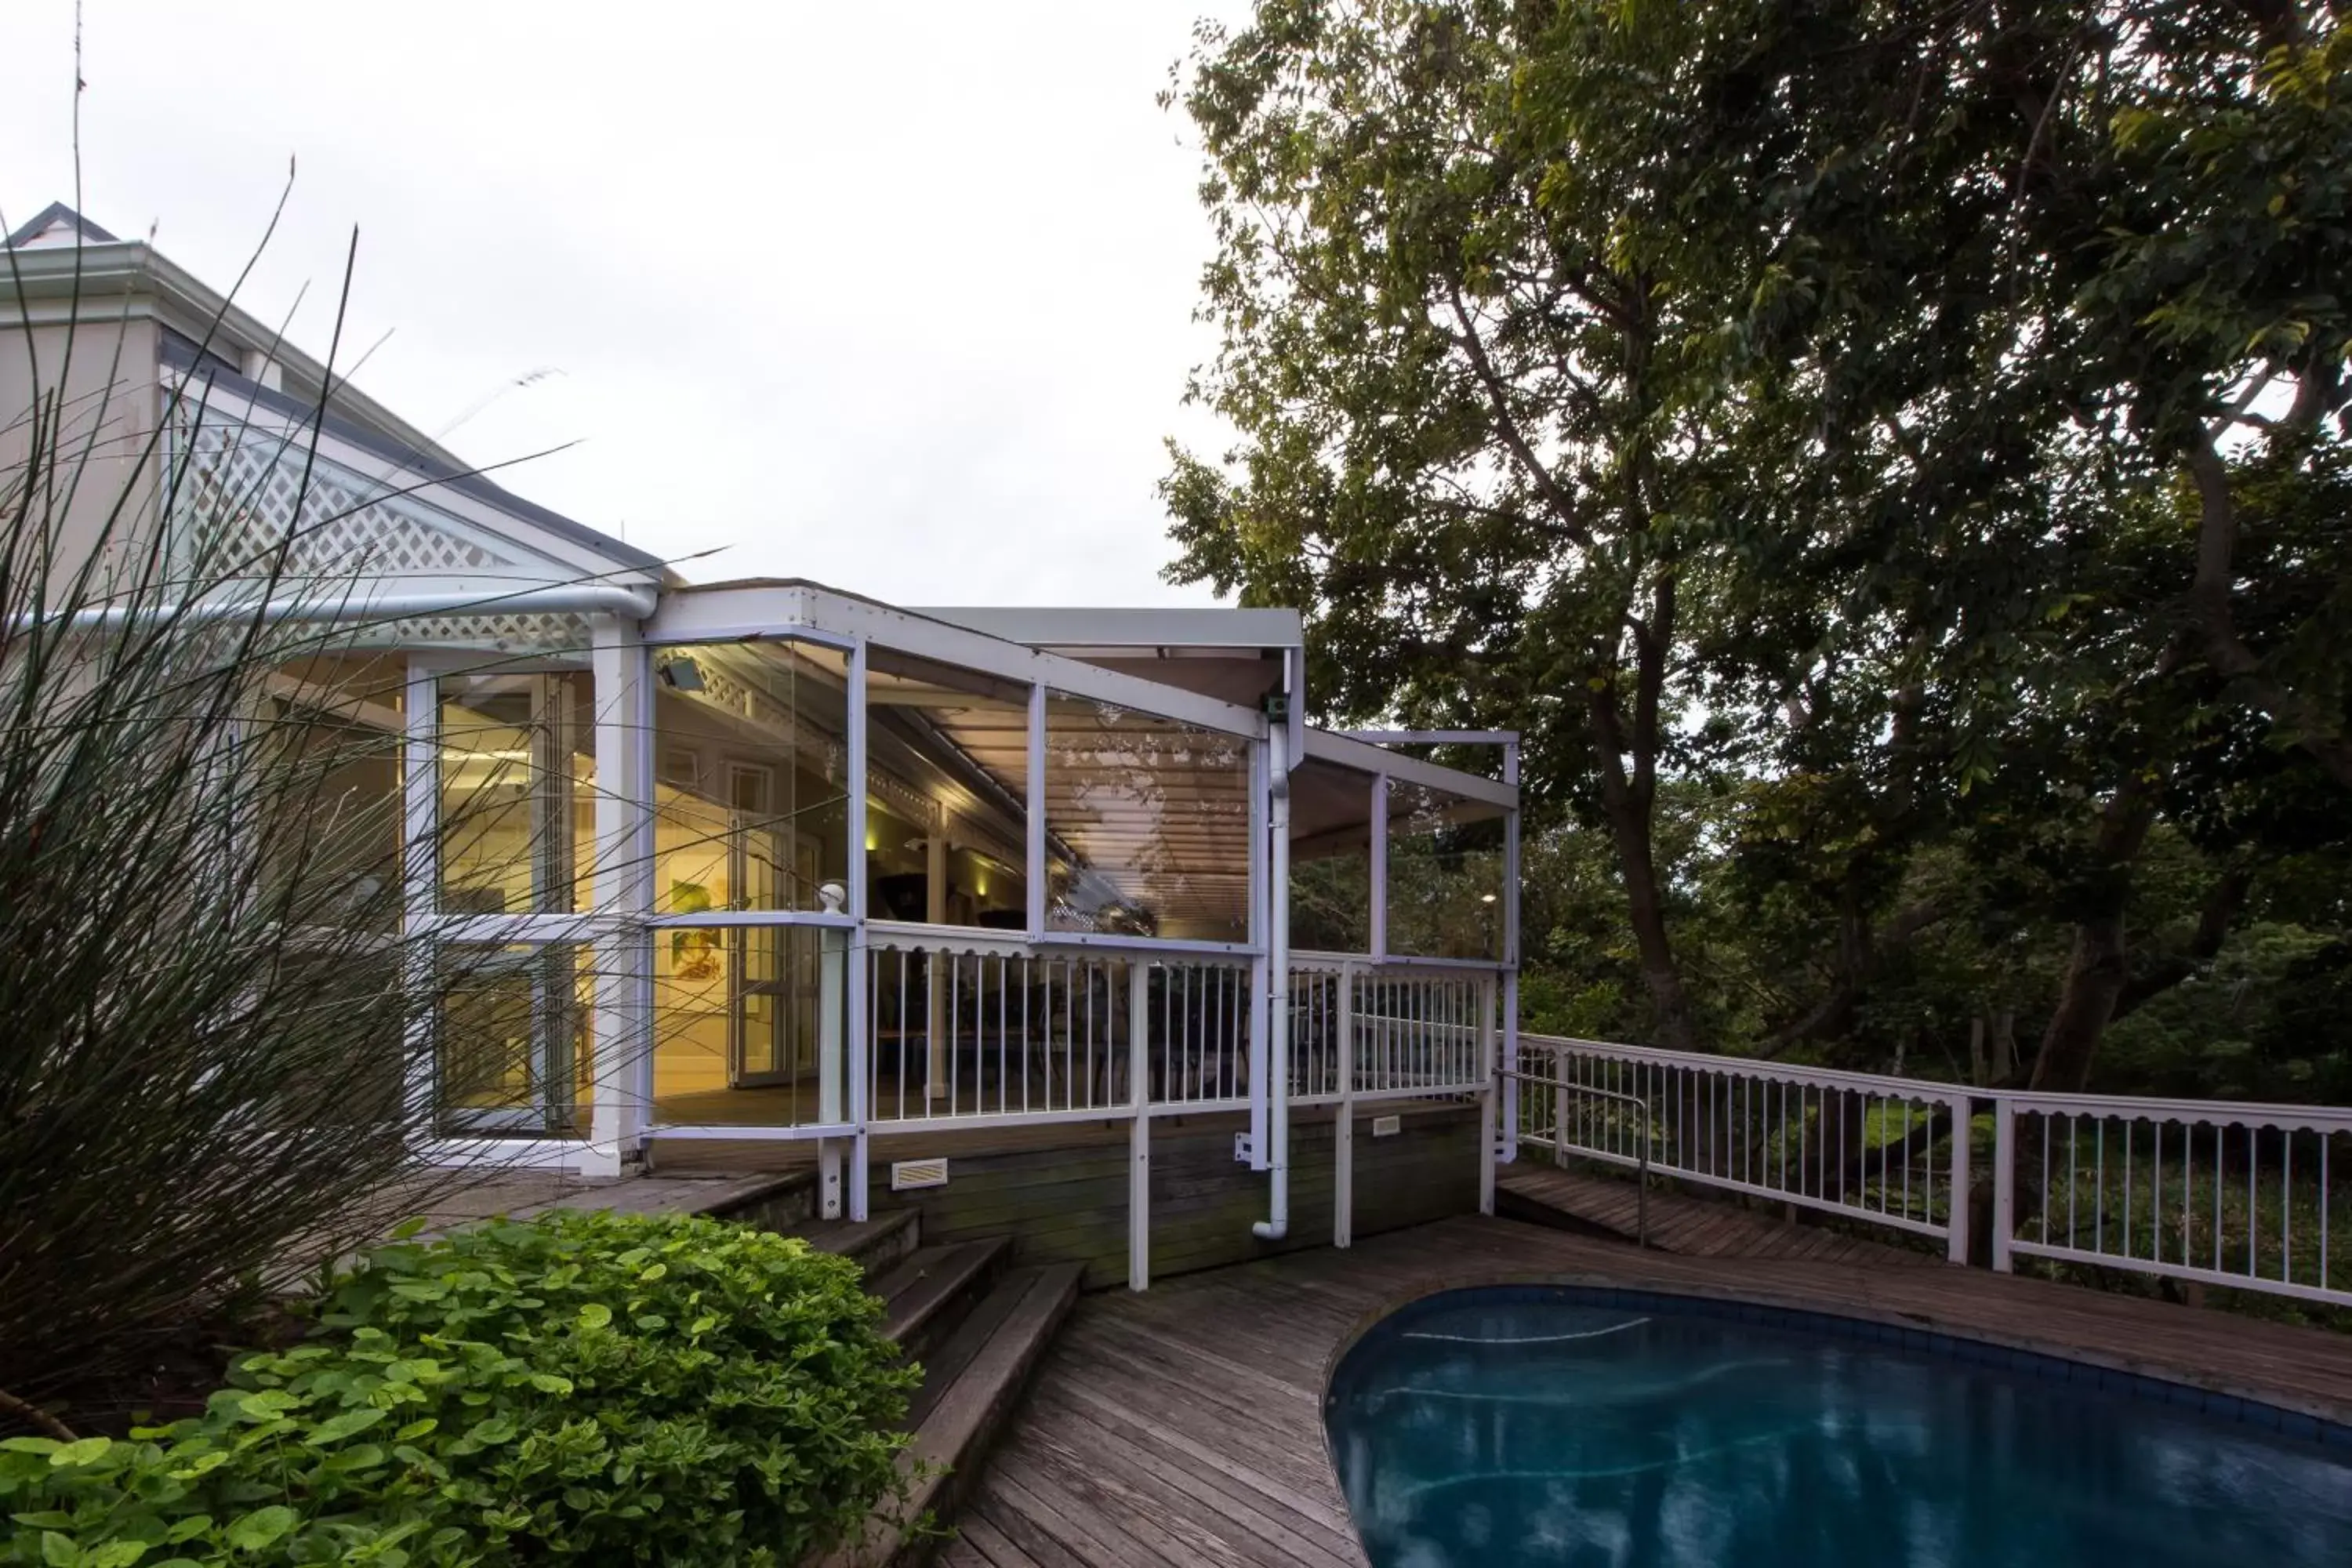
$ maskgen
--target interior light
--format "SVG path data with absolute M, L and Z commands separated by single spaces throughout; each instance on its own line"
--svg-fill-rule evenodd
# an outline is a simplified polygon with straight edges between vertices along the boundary
M 1495 904 L 1497 900 L 1497 895 L 1491 893 L 1481 896 L 1481 902 L 1486 904 Z
M 875 830 L 869 827 L 865 839 L 865 847 L 869 853 L 878 849 L 878 833 Z

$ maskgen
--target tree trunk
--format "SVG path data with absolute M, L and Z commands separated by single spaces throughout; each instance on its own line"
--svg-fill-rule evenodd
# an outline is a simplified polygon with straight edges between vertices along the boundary
M 1672 574 L 1662 573 L 1654 584 L 1648 618 L 1629 617 L 1635 657 L 1635 701 L 1630 731 L 1618 704 L 1613 672 L 1598 676 L 1586 686 L 1587 710 L 1599 763 L 1604 812 L 1610 823 L 1644 982 L 1652 999 L 1655 1044 L 1683 1052 L 1696 1049 L 1696 1028 L 1667 930 L 1654 854 L 1654 831 L 1656 760 L 1661 744 L 1661 697 L 1673 632 L 1675 593 Z
M 2098 884 L 2091 892 L 2088 913 L 2078 923 L 2061 995 L 2042 1040 L 2030 1083 L 2032 1089 L 2077 1093 L 2086 1089 L 2097 1046 L 2129 982 L 2126 917 L 2131 885 L 2131 869 L 2154 818 L 2156 804 L 2153 785 L 2136 775 L 2119 787 L 2102 815 L 2097 838 Z
M 1657 1045 L 1684 1052 L 1696 1048 L 1696 1031 L 1687 994 L 1684 987 L 1667 929 L 1653 847 L 1653 820 L 1647 803 L 1630 800 L 1620 778 L 1618 787 L 1610 787 L 1604 764 L 1604 805 L 1615 846 L 1643 977 L 1652 1000 Z
M 2200 499 L 2200 518 L 2195 574 L 2189 598 L 2207 662 L 2341 784 L 2352 789 L 2352 739 L 2343 734 L 2336 715 L 2305 694 L 2280 682 L 2238 633 L 2233 615 L 2234 551 L 2240 522 L 2227 464 L 2210 433 L 2202 434 L 2187 453 L 2187 465 Z

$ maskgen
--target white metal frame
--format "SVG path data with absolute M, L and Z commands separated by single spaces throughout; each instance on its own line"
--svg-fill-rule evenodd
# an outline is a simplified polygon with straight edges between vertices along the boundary
M 765 584 L 670 593 L 645 622 L 597 620 L 589 657 L 597 723 L 594 906 L 585 912 L 486 917 L 440 913 L 437 866 L 439 676 L 482 667 L 483 657 L 458 652 L 411 656 L 408 724 L 409 926 L 447 942 L 589 942 L 597 955 L 592 1121 L 579 1139 L 438 1139 L 427 1158 L 518 1160 L 610 1175 L 654 1135 L 684 1140 L 814 1141 L 819 1150 L 821 1212 L 865 1218 L 867 1142 L 876 1130 L 909 1132 L 1127 1120 L 1130 1129 L 1130 1285 L 1149 1284 L 1150 1121 L 1160 1114 L 1248 1110 L 1251 1127 L 1240 1153 L 1270 1178 L 1271 1215 L 1260 1234 L 1279 1240 L 1286 1226 L 1287 1120 L 1293 1104 L 1341 1104 L 1339 1241 L 1352 1240 L 1350 1119 L 1356 1105 L 1475 1097 L 1483 1107 L 1481 1204 L 1491 1208 L 1498 1071 L 1515 1025 L 1500 1009 L 1513 982 L 1508 964 L 1374 953 L 1344 956 L 1351 1032 L 1366 1014 L 1355 993 L 1360 984 L 1476 997 L 1477 1024 L 1394 1018 L 1386 1026 L 1421 1028 L 1432 1058 L 1453 1051 L 1438 1077 L 1411 1082 L 1369 1079 L 1350 1040 L 1335 1099 L 1292 1093 L 1286 826 L 1277 830 L 1278 798 L 1291 766 L 1290 727 L 1248 709 L 802 584 Z M 663 647 L 733 641 L 814 644 L 845 655 L 847 793 L 846 905 L 837 911 L 735 910 L 656 914 L 653 884 L 656 770 L 654 656 Z M 1251 783 L 1248 940 L 1234 942 L 1049 931 L 1045 707 L 1049 692 L 1097 700 L 1239 737 L 1247 743 Z M 1004 932 L 875 921 L 866 902 L 866 649 L 877 645 L 1027 686 L 1026 931 Z M 973 955 L 1126 976 L 1128 1081 L 1119 1103 L 876 1119 L 872 977 L 877 952 Z M 665 929 L 804 926 L 820 931 L 842 970 L 837 1028 L 819 1030 L 838 1053 L 820 1079 L 840 1088 L 805 1125 L 662 1125 L 653 1114 L 653 942 Z M 1162 1006 L 1181 989 L 1190 1009 L 1195 975 L 1233 974 L 1247 990 L 1241 1037 L 1215 1048 L 1245 1051 L 1246 1091 L 1219 1096 L 1152 1069 L 1171 1047 L 1153 1034 L 1153 972 L 1163 973 Z M 1509 811 L 1516 851 L 1516 790 L 1357 742 L 1305 731 L 1305 755 L 1329 754 L 1371 773 L 1383 795 L 1391 776 L 1431 784 Z M 414 1068 L 419 1093 L 433 1091 L 427 1060 Z M 1381 922 L 1386 900 L 1376 876 L 1374 921 Z
M 2335 1189 L 2352 1150 L 2352 1107 L 2270 1105 L 1988 1089 L 1530 1034 L 1521 1044 L 1549 1060 L 1564 1090 L 1538 1089 L 1522 1114 L 1521 1140 L 1563 1154 L 1630 1168 L 1640 1163 L 1685 1181 L 1942 1240 L 1950 1262 L 1969 1261 L 1976 1114 L 1991 1110 L 1990 1267 L 2006 1273 L 2021 1258 L 2107 1268 L 2340 1306 L 2352 1305 Z M 1813 1138 L 1825 1138 L 1831 1097 L 1846 1111 L 1859 1100 L 1865 1118 L 1901 1106 L 1906 1134 L 1918 1108 L 1948 1117 L 1942 1132 L 1903 1163 L 1901 1211 L 1888 1190 L 1892 1161 L 1882 1155 L 1875 1207 L 1866 1182 L 1869 1150 L 1837 1149 L 1838 1184 L 1804 1182 Z M 1587 1088 L 1596 1094 L 1633 1089 L 1654 1113 L 1647 1149 L 1631 1148 L 1622 1121 L 1586 1116 L 1577 1098 Z M 1694 1113 L 1708 1131 L 1695 1141 L 1702 1158 L 1685 1157 Z M 1936 1143 L 1948 1142 L 1938 1216 Z M 1858 1157 L 1866 1168 L 1860 1188 L 1843 1180 Z M 1792 1140 L 1800 1181 L 1790 1181 Z

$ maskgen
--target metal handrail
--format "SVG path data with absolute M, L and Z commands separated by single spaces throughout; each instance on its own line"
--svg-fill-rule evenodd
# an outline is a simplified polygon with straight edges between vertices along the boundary
M 1557 1093 L 1591 1096 L 1633 1107 L 1641 1115 L 1637 1150 L 1637 1248 L 1646 1248 L 1646 1203 L 1649 1174 L 1652 1111 L 1646 1100 L 1634 1094 L 1571 1082 L 1560 1079 L 1508 1068 L 1497 1068 L 1497 1076 L 1549 1088 Z M 1554 1151 L 1555 1165 L 1565 1166 L 1567 1152 L 1555 1139 Z

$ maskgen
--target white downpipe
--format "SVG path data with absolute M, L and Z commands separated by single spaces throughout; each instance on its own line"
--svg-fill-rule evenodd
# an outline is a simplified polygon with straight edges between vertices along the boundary
M 483 591 L 276 600 L 206 600 L 186 605 L 121 605 L 88 607 L 62 616 L 18 616 L 8 622 L 12 634 L 59 620 L 75 630 L 110 630 L 136 622 L 148 625 L 174 621 L 197 625 L 249 619 L 335 623 L 392 621 L 464 614 L 612 614 L 640 621 L 652 616 L 657 595 L 656 587 L 600 584 L 562 585 L 503 593 Z
M 1268 869 L 1269 908 L 1267 958 L 1268 1027 L 1266 1033 L 1265 1080 L 1269 1086 L 1269 1167 L 1271 1177 L 1269 1218 L 1253 1224 L 1253 1234 L 1262 1240 L 1278 1241 L 1286 1237 L 1288 1215 L 1288 1124 L 1290 1092 L 1289 1071 L 1288 943 L 1289 932 L 1287 886 L 1290 810 L 1286 724 L 1268 726 L 1267 747 L 1270 803 Z

